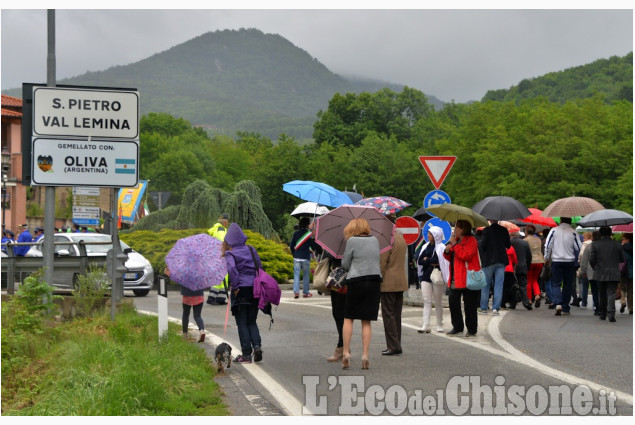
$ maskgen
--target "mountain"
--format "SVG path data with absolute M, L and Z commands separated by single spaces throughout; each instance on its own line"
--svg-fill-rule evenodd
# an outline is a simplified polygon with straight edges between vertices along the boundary
M 543 96 L 553 102 L 562 103 L 577 98 L 587 98 L 599 95 L 604 96 L 604 100 L 609 103 L 621 100 L 633 101 L 633 51 L 623 57 L 613 56 L 608 59 L 600 59 L 585 65 L 569 68 L 562 71 L 552 72 L 536 78 L 522 80 L 519 84 L 508 89 L 489 90 L 482 100 L 507 101 L 516 101 Z
M 275 140 L 281 132 L 300 139 L 310 139 L 318 110 L 327 108 L 329 101 L 335 93 L 374 91 L 386 87 L 399 92 L 404 86 L 371 80 L 348 79 L 333 73 L 317 60 L 279 35 L 264 33 L 256 29 L 241 29 L 210 32 L 135 63 L 123 66 L 116 66 L 103 71 L 92 72 L 59 81 L 58 84 L 131 88 L 139 89 L 141 96 L 141 113 L 164 112 L 180 117 L 213 133 L 223 133 L 234 137 L 236 130 L 257 132 Z M 442 103 L 430 95 L 429 102 L 440 108 Z

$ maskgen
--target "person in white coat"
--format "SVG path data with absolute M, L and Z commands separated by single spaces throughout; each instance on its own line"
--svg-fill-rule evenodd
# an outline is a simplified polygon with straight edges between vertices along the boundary
M 436 327 L 436 332 L 443 332 L 443 312 L 442 299 L 449 276 L 449 262 L 444 258 L 443 253 L 445 246 L 443 242 L 444 236 L 442 228 L 435 226 L 431 226 L 428 232 L 428 241 L 422 248 L 417 261 L 418 271 L 423 299 L 423 321 L 422 328 L 417 331 L 420 333 L 431 333 L 430 319 L 433 299 L 435 305 Z M 441 273 L 442 280 L 437 279 L 439 269 Z

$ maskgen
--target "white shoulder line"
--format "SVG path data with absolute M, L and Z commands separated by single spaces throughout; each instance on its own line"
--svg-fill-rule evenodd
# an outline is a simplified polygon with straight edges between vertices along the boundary
M 235 367 L 238 366 L 242 368 L 261 384 L 278 403 L 279 406 L 287 416 L 292 416 L 310 415 L 314 412 L 307 411 L 303 403 L 286 390 L 285 388 L 278 384 L 277 380 L 273 378 L 258 365 L 253 364 L 231 364 Z M 208 337 L 204 343 L 212 342 L 212 345 L 217 346 L 225 341 L 216 335 L 208 331 L 205 331 Z M 153 312 L 141 310 L 136 310 L 142 314 L 156 316 L 157 314 Z M 180 324 L 182 320 L 169 316 L 168 320 Z M 230 344 L 233 352 L 240 352 L 240 350 Z
M 622 401 L 632 406 L 633 404 L 633 398 L 632 394 L 628 394 L 623 392 L 561 371 L 545 365 L 530 357 L 514 347 L 503 338 L 500 332 L 498 320 L 491 320 L 488 327 L 488 332 L 495 342 L 511 355 L 513 360 L 535 369 L 543 373 L 570 383 L 576 385 L 585 385 L 594 391 L 606 390 L 608 392 L 614 392 L 618 400 Z

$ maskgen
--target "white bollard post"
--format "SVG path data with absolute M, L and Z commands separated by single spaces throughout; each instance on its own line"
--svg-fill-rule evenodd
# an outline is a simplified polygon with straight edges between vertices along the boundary
M 164 277 L 159 277 L 158 300 L 158 325 L 159 341 L 167 337 L 168 325 L 168 309 L 167 288 L 166 281 Z

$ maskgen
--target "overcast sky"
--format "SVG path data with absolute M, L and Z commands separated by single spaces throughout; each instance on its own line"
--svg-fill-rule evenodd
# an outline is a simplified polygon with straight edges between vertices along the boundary
M 52 2 L 44 3 L 41 7 L 59 7 L 56 12 L 56 75 L 58 80 L 115 66 L 133 63 L 208 32 L 225 29 L 256 28 L 266 33 L 279 34 L 307 52 L 334 72 L 343 75 L 357 75 L 407 85 L 446 101 L 464 102 L 481 99 L 489 89 L 509 88 L 522 80 L 616 55 L 623 56 L 633 50 L 633 9 L 624 9 L 628 2 L 602 1 L 602 6 L 613 10 L 583 9 L 530 9 L 502 10 L 498 9 L 374 10 L 353 9 L 346 1 L 314 3 L 313 7 L 349 7 L 349 10 L 322 9 L 286 10 L 285 3 L 267 2 L 267 7 L 281 7 L 277 10 L 232 9 L 180 10 L 133 10 L 119 9 L 99 10 L 63 9 Z M 45 10 L 1 10 L 1 89 L 20 87 L 22 82 L 46 83 L 47 49 L 47 14 Z M 382 2 L 395 7 L 413 7 L 424 2 L 397 2 Z M 497 3 L 475 2 L 480 7 L 496 7 Z M 564 7 L 565 2 L 551 1 L 544 4 Z M 234 3 L 230 7 L 248 7 L 249 3 Z M 539 1 L 527 7 L 546 7 Z M 120 3 L 112 2 L 105 7 L 120 7 Z M 179 2 L 180 7 L 192 7 L 186 2 Z

